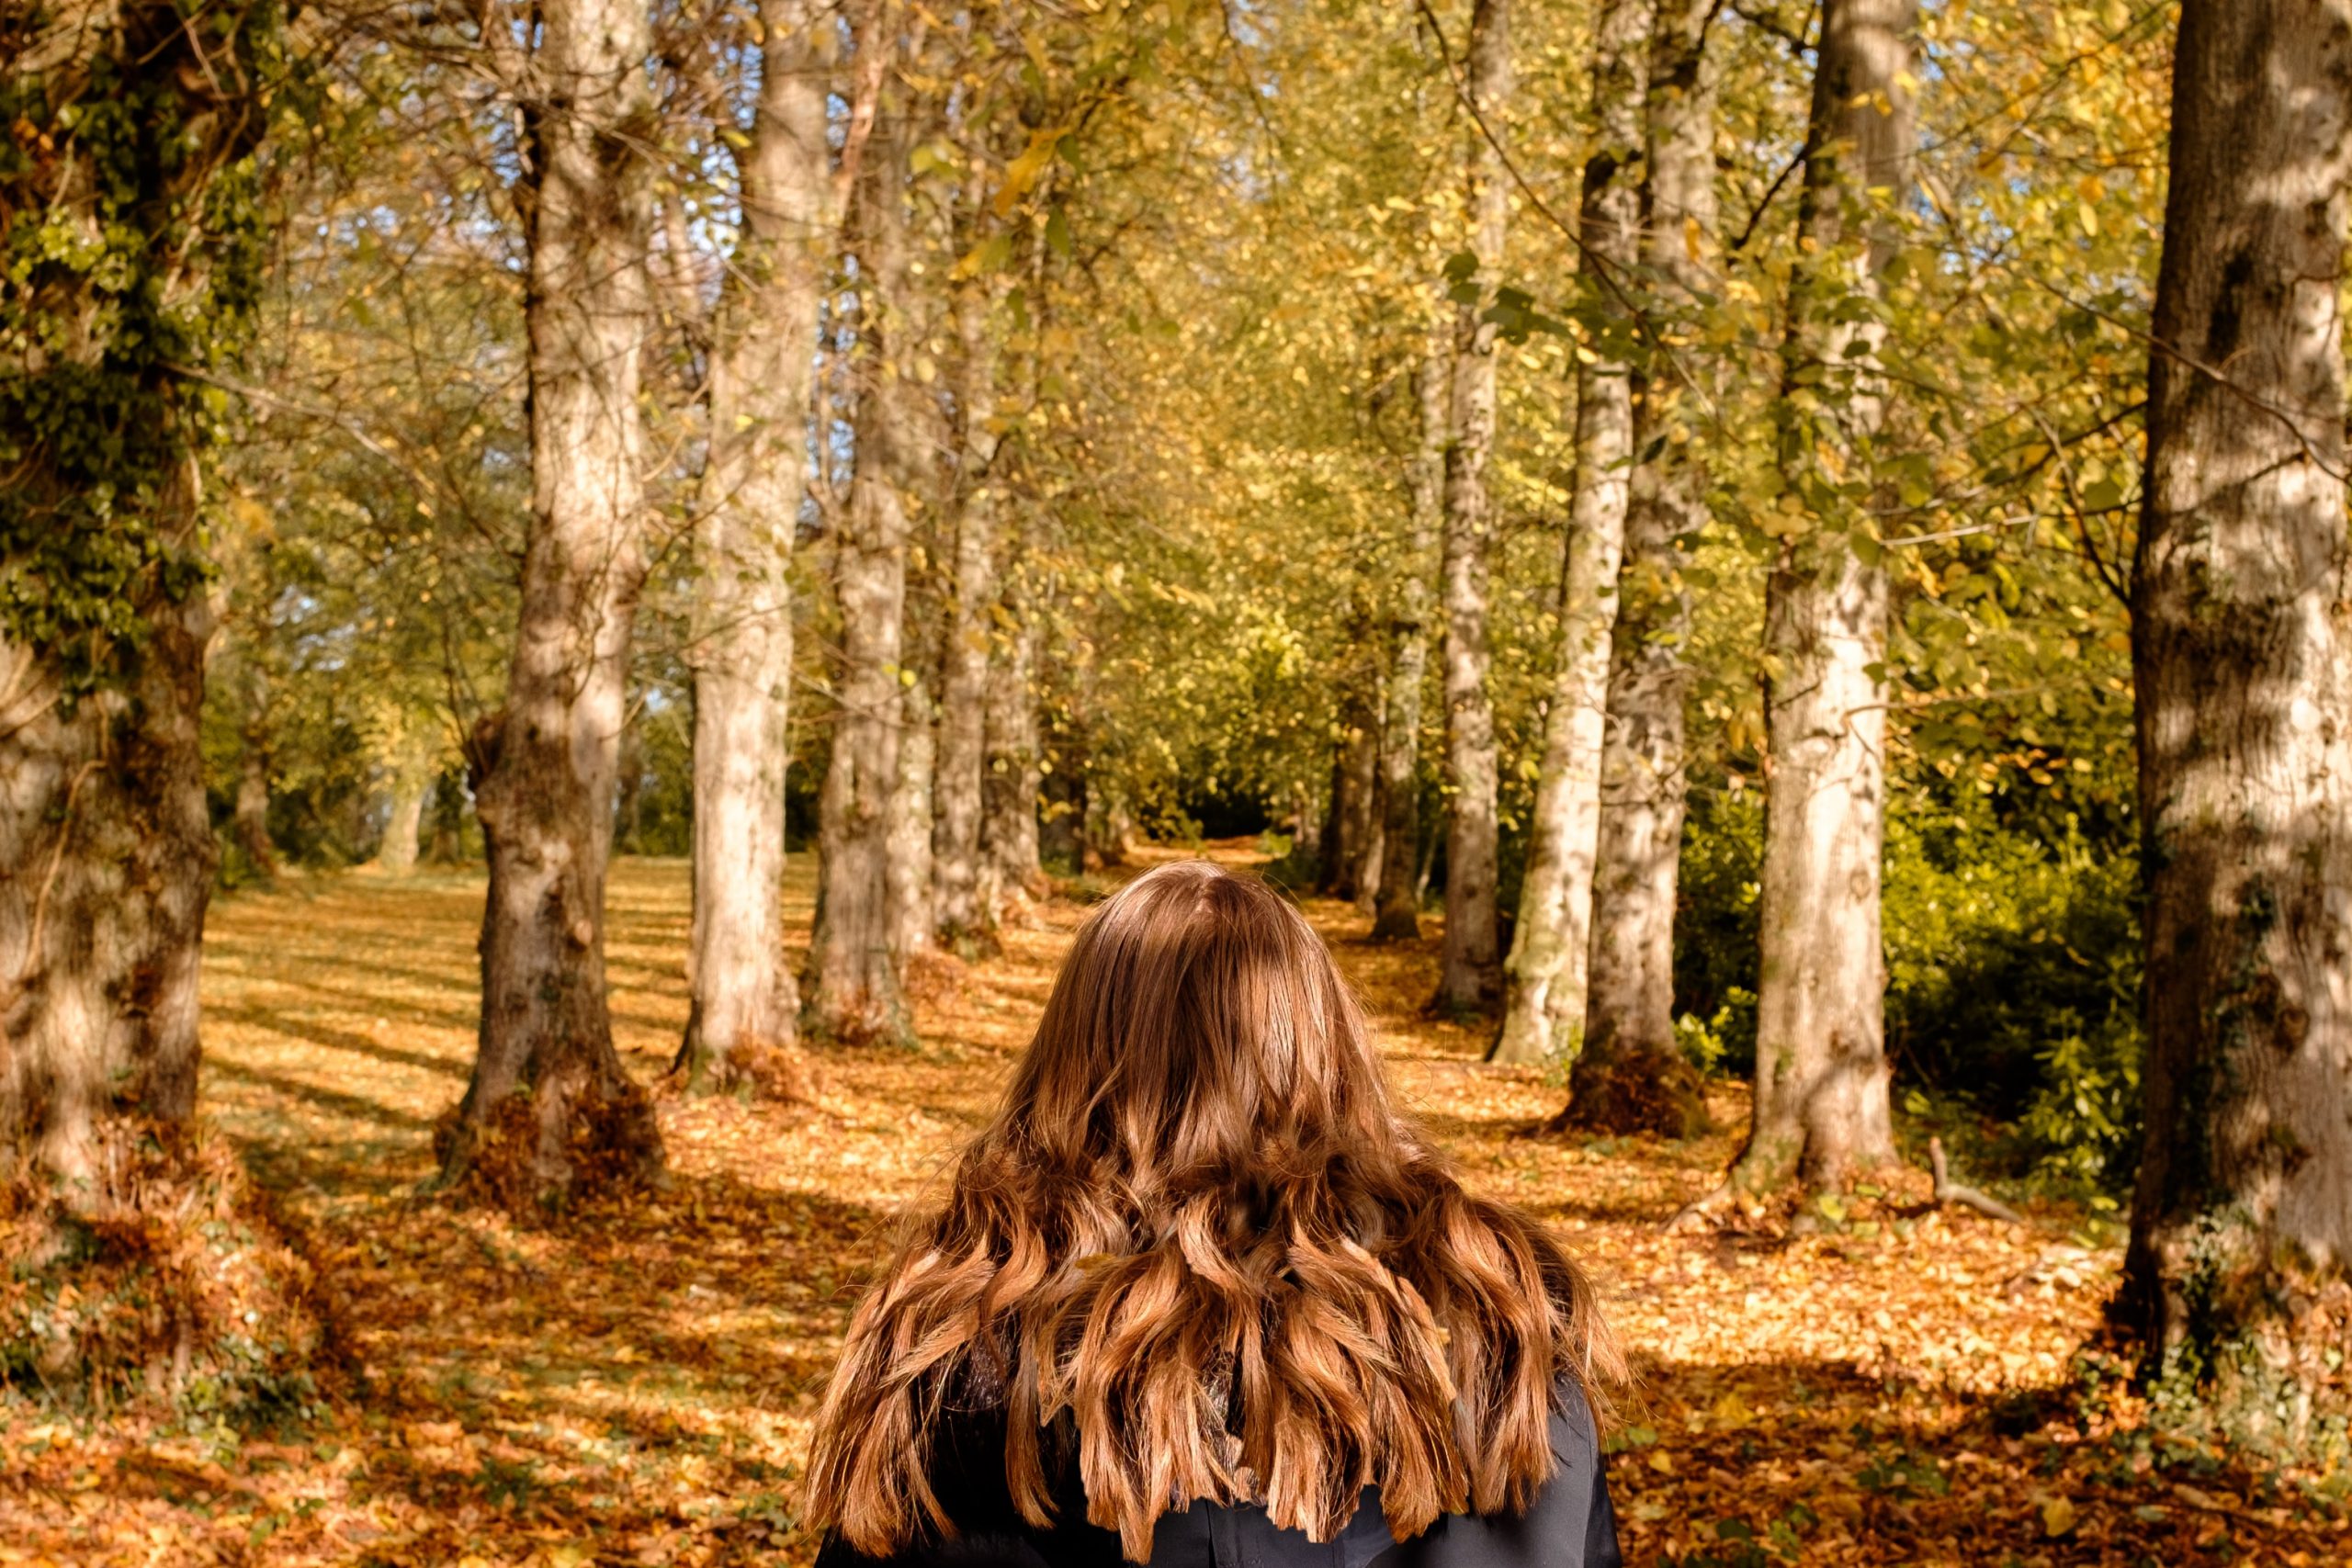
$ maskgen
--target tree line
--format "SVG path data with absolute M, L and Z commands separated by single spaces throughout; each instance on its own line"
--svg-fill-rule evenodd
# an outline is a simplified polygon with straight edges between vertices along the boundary
M 1356 904 L 1371 940 L 1410 940 L 1442 901 L 1438 1010 L 1492 1021 L 1494 1060 L 1568 1065 L 1563 1126 L 1685 1136 L 1706 1114 L 1694 1039 L 1736 1033 L 1757 1086 L 1748 1138 L 1703 1216 L 1785 1190 L 1831 1194 L 1898 1155 L 1888 1008 L 1972 864 L 2137 863 L 2117 1049 L 2088 1021 L 2037 1068 L 2142 1120 L 2121 1317 L 2165 1368 L 2247 1387 L 2323 1383 L 2351 1219 L 2344 1055 L 2344 394 L 2339 298 L 2351 69 L 2341 19 L 2278 4 L 2063 4 L 2041 25 L 1954 0 L 1227 6 L 1172 0 L 968 6 L 542 0 L 531 8 L 124 5 L 101 17 L 28 0 L 8 7 L 0 175 L 0 569 L 6 574 L 0 968 L 10 981 L 0 1123 L 67 1216 L 115 1201 L 119 1145 L 196 1117 L 200 935 L 220 849 L 271 871 L 273 796 L 307 768 L 390 872 L 475 835 L 487 868 L 478 1063 L 437 1142 L 448 1187 L 496 1167 L 536 1198 L 661 1168 L 659 1123 L 613 1048 L 604 959 L 605 878 L 649 777 L 672 779 L 695 870 L 684 1086 L 797 1092 L 802 1043 L 908 1041 L 908 968 L 990 941 L 1057 856 L 1077 866 L 1241 804 L 1298 874 Z M 814 828 L 819 899 L 806 965 L 788 964 L 781 889 L 795 809 Z

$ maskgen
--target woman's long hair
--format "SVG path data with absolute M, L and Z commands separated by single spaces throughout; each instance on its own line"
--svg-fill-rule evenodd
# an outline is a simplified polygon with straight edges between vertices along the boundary
M 1406 1540 L 1448 1512 L 1520 1510 L 1554 1469 L 1547 1422 L 1562 1376 L 1580 1386 L 1598 1415 L 1622 1366 L 1566 1250 L 1530 1217 L 1465 1192 L 1449 1163 L 1392 1106 L 1359 1008 L 1315 932 L 1281 896 L 1258 880 L 1191 860 L 1157 868 L 1111 897 L 1081 928 L 1001 1109 L 963 1155 L 944 1210 L 912 1236 L 858 1309 L 816 1427 L 807 1500 L 809 1519 L 876 1556 L 955 1527 L 931 1485 L 932 1445 L 944 1411 L 980 1388 L 1004 1421 L 1004 1479 L 1013 1507 L 1040 1529 L 1054 1518 L 1044 1429 L 1067 1416 L 1090 1522 L 1118 1530 L 1128 1559 L 1147 1560 L 1158 1516 L 1194 1500 L 1263 1504 L 1275 1523 L 1329 1540 L 1375 1483 L 1389 1530 Z

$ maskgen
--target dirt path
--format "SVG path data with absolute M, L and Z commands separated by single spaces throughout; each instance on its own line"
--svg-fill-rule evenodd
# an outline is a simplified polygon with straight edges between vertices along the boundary
M 933 969 L 919 998 L 923 1053 L 825 1055 L 828 1110 L 813 1116 L 725 1100 L 663 1105 L 675 1184 L 658 1200 L 532 1227 L 417 1201 L 433 1120 L 461 1093 L 473 1046 L 478 880 L 443 874 L 396 884 L 354 875 L 220 901 L 208 940 L 206 1103 L 325 1258 L 364 1389 L 322 1416 L 261 1438 L 218 1427 L 129 1435 L 16 1420 L 0 1452 L 0 1562 L 651 1563 L 805 1562 L 790 1511 L 809 1416 L 863 1269 L 991 1100 L 1041 1002 L 1079 906 L 1056 902 L 989 962 Z M 2030 1235 L 1969 1218 L 1904 1217 L 1927 1183 L 1906 1172 L 1840 1236 L 1667 1236 L 1658 1224 L 1712 1179 L 1730 1143 L 1563 1142 L 1523 1135 L 1558 1100 L 1539 1073 L 1479 1064 L 1477 1037 L 1418 1016 L 1434 977 L 1433 948 L 1373 948 L 1343 907 L 1309 906 L 1375 1016 L 1400 1091 L 1486 1189 L 1532 1207 L 1566 1232 L 1600 1281 L 1641 1374 L 1613 1477 L 1634 1563 L 2188 1562 L 2205 1548 L 2324 1562 L 2352 1539 L 2264 1512 L 2265 1499 L 2136 1480 L 2132 1445 L 2081 1430 L 2062 1391 L 2068 1355 L 2091 1329 L 2114 1259 L 2068 1245 L 2068 1215 L 2043 1214 Z M 665 1065 L 684 1021 L 687 883 L 683 864 L 634 860 L 616 871 L 612 963 L 622 1051 L 648 1079 Z M 1743 1112 L 1730 1091 L 1715 1108 L 1727 1129 Z

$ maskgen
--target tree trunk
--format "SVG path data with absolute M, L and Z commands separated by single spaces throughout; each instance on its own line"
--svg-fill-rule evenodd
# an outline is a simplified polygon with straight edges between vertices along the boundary
M 855 467 L 837 552 L 835 581 L 842 615 L 842 666 L 832 744 L 820 804 L 819 903 L 806 982 L 804 1025 L 825 1038 L 852 1043 L 911 1041 L 912 1035 L 899 963 L 899 926 L 892 895 L 893 806 L 901 787 L 902 739 L 907 729 L 904 654 L 909 490 L 901 487 L 921 462 L 909 400 L 899 384 L 909 276 L 903 103 L 885 107 L 865 155 L 858 228 L 860 281 Z M 893 47 L 877 28 L 860 39 L 860 48 Z
M 1493 712 L 1487 684 L 1490 661 L 1487 623 L 1495 525 L 1485 476 L 1497 428 L 1496 327 L 1481 320 L 1481 305 L 1464 303 L 1456 313 L 1443 496 L 1445 510 L 1442 566 L 1449 813 L 1444 929 L 1436 1009 L 1458 1012 L 1489 1012 L 1498 1001 L 1500 978 L 1497 907 L 1498 781 Z M 1512 83 L 1507 0 L 1476 0 L 1466 53 L 1467 91 L 1487 128 L 1500 136 Z M 1482 288 L 1491 288 L 1502 265 L 1509 210 L 1509 175 L 1499 154 L 1476 126 L 1468 130 L 1473 246 Z
M 1751 1192 L 1797 1178 L 1814 1189 L 1840 1187 L 1852 1168 L 1893 1158 L 1888 1066 L 1882 1043 L 1884 964 L 1880 933 L 1888 582 L 1868 513 L 1867 478 L 1838 515 L 1808 519 L 1804 530 L 1783 541 L 1766 592 L 1768 807 L 1759 905 L 1758 1035 L 1753 1126 L 1732 1179 Z M 1824 10 L 1799 232 L 1807 268 L 1792 282 L 1782 456 L 1792 465 L 1831 451 L 1845 473 L 1866 476 L 1886 410 L 1876 355 L 1883 331 L 1851 299 L 1874 293 L 1893 250 L 1892 216 L 1907 187 L 1915 142 L 1911 65 L 1912 0 L 1829 0 Z
M 1655 12 L 1653 0 L 1606 0 L 1595 22 L 1591 117 L 1598 143 L 1585 164 L 1579 221 L 1587 288 L 1607 327 L 1589 359 L 1579 355 L 1575 477 L 1566 551 L 1555 675 L 1545 716 L 1544 750 L 1532 807 L 1528 857 L 1506 975 L 1505 1014 L 1490 1059 L 1529 1065 L 1576 1053 L 1584 1020 L 1602 746 L 1634 446 L 1632 370 L 1623 341 L 1632 331 L 1627 301 L 1640 254 L 1639 192 L 1647 42 Z
M 1088 747 L 1083 725 L 1074 712 L 1064 721 L 1054 726 L 1040 774 L 1039 854 L 1041 864 L 1061 874 L 1072 875 L 1083 870 L 1084 831 L 1088 800 Z
M 502 1200 L 559 1200 L 573 1183 L 577 1151 L 597 1170 L 645 1180 L 659 1175 L 663 1150 L 650 1106 L 625 1073 L 613 1045 L 604 958 L 605 884 L 613 837 L 617 748 L 626 716 L 625 675 L 646 562 L 639 399 L 641 344 L 652 320 L 645 263 L 650 220 L 648 12 L 629 0 L 545 0 L 526 110 L 530 179 L 523 189 L 529 257 L 526 307 L 533 501 L 506 706 L 479 725 L 472 741 L 476 804 L 487 847 L 489 886 L 481 943 L 482 1001 L 477 1064 L 465 1097 L 439 1139 L 445 1182 L 463 1179 L 490 1148 L 515 1140 L 512 1156 L 485 1163 L 482 1177 Z M 526 1111 L 510 1117 L 503 1108 L 527 1090 Z
M 198 741 L 204 657 L 212 615 L 200 592 L 178 603 L 151 582 L 137 608 L 148 636 L 125 684 L 82 693 L 72 705 L 54 700 L 75 681 L 68 661 L 82 650 L 0 638 L 0 690 L 13 694 L 0 736 L 0 1140 L 49 1177 L 70 1213 L 94 1213 L 118 1198 L 113 1162 L 131 1118 L 186 1128 L 194 1118 L 198 1048 L 198 944 L 215 858 Z M 194 511 L 183 494 L 158 502 L 158 524 L 184 549 Z
M 942 651 L 933 852 L 935 923 L 940 939 L 949 942 L 986 931 L 989 917 L 980 898 L 980 850 L 983 784 L 987 764 L 986 727 L 993 610 L 997 594 L 998 513 L 1003 480 L 994 470 L 1002 434 L 996 428 L 996 378 L 999 364 L 991 315 L 993 290 L 973 281 L 956 298 L 956 322 L 962 349 L 959 457 L 950 600 Z
M 197 1139 L 200 940 L 217 859 L 200 746 L 207 649 L 217 615 L 208 581 L 206 496 L 228 423 L 208 379 L 232 367 L 265 293 L 266 218 L 238 194 L 255 190 L 270 93 L 285 80 L 278 8 L 224 5 L 201 18 L 157 0 L 13 9 L 0 70 L 17 152 L 0 161 L 0 208 L 16 220 L 0 301 L 0 539 L 6 540 L 0 624 L 0 1207 L 6 1211 L 10 1308 L 0 1322 L 0 1365 L 103 1414 L 147 1395 L 178 1396 L 201 1378 L 231 1409 L 269 1386 L 287 1387 L 316 1337 L 298 1335 L 266 1218 L 244 1206 L 233 1154 Z M 29 243 L 34 233 L 76 236 L 72 247 Z
M 1573 1070 L 1566 1124 L 1601 1132 L 1690 1136 L 1706 1125 L 1703 1086 L 1676 1043 L 1673 1023 L 1673 934 L 1687 781 L 1685 730 L 1690 603 L 1681 578 L 1682 547 L 1703 525 L 1702 478 L 1687 434 L 1702 420 L 1700 389 L 1686 384 L 1690 347 L 1634 380 L 1635 452 L 1603 753 L 1584 1040 Z M 1703 45 L 1719 0 L 1667 0 L 1652 35 L 1648 88 L 1643 257 L 1665 288 L 1666 321 L 1689 315 L 1713 288 L 1712 247 L 1716 229 L 1713 70 Z
M 2333 1380 L 2352 1243 L 2352 1003 L 2344 980 L 2352 941 L 2352 753 L 2345 723 L 2352 684 L 2342 585 L 2352 562 L 2346 525 L 2345 364 L 2338 301 L 2352 164 L 2352 31 L 2342 8 L 2262 0 L 2187 0 L 2175 51 L 2170 175 L 2149 378 L 2146 499 L 2134 570 L 2132 611 L 2145 901 L 2145 1137 L 2118 1317 L 2143 1337 L 2150 1374 L 2209 1380 L 2237 1429 L 2264 1442 L 2301 1442 L 2314 1386 Z
M 1032 688 L 1036 638 L 1023 574 L 1018 567 L 1010 576 L 1004 598 L 1006 612 L 1013 620 L 1003 657 L 989 667 L 984 731 L 987 771 L 982 781 L 981 897 L 984 915 L 992 926 L 1041 885 L 1042 874 L 1037 807 L 1042 782 L 1035 695 Z
M 689 962 L 691 1012 L 674 1066 L 691 1090 L 731 1088 L 760 1062 L 796 1044 L 797 987 L 786 958 L 783 900 L 793 636 L 789 558 L 808 479 L 808 435 L 820 309 L 833 261 L 836 226 L 827 133 L 826 19 L 809 0 L 763 0 L 762 79 L 748 148 L 740 155 L 743 220 L 715 321 L 708 377 L 709 445 L 697 532 L 696 631 L 694 642 L 694 913 Z
M 916 677 L 903 691 L 897 783 L 893 790 L 888 879 L 893 949 L 900 963 L 933 947 L 935 927 L 933 853 L 937 716 L 928 675 L 920 674 L 935 661 L 912 652 L 905 662 L 908 673 Z
M 233 826 L 238 843 L 254 873 L 266 881 L 275 882 L 279 874 L 267 821 L 271 795 L 266 728 L 264 722 L 249 713 L 242 736 L 239 779 L 233 807 Z
M 379 869 L 398 877 L 412 874 L 419 858 L 420 833 L 425 799 L 433 779 L 432 762 L 421 758 L 403 756 L 395 761 L 390 785 L 390 807 L 376 859 Z
M 1353 902 L 1362 889 L 1363 866 L 1374 847 L 1379 756 L 1378 727 L 1380 707 L 1372 669 L 1361 667 L 1348 679 L 1341 704 L 1333 776 L 1332 828 L 1324 843 L 1323 891 L 1340 900 Z M 1370 648 L 1367 638 L 1352 638 L 1356 647 Z
M 1399 575 L 1390 635 L 1391 648 L 1381 753 L 1384 853 L 1372 936 L 1374 941 L 1419 940 L 1419 889 L 1415 881 L 1420 848 L 1419 734 L 1429 643 L 1429 591 L 1427 570 L 1442 525 L 1450 346 L 1440 326 L 1415 373 L 1415 389 L 1421 433 L 1411 472 L 1411 503 L 1408 558 Z
M 622 728 L 616 767 L 614 829 L 616 852 L 633 855 L 641 852 L 644 771 L 643 753 L 643 713 L 625 701 L 629 711 Z

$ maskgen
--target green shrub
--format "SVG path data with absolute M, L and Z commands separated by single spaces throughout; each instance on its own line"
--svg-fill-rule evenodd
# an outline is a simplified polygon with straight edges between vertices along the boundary
M 1936 807 L 1929 816 L 1916 799 L 1893 812 L 1885 839 L 1883 932 L 1887 967 L 1886 1043 L 1900 1082 L 2006 1126 L 2018 1174 L 2035 1172 L 2117 1192 L 2128 1184 L 2139 1141 L 2140 972 L 2136 859 L 2127 851 L 2099 849 L 2070 821 L 2053 841 L 1995 818 L 1989 807 Z M 1762 802 L 1750 792 L 1694 790 L 1685 835 L 1675 955 L 1677 1040 L 1703 1070 L 1745 1073 L 1754 1069 L 1758 886 L 1763 840 Z

